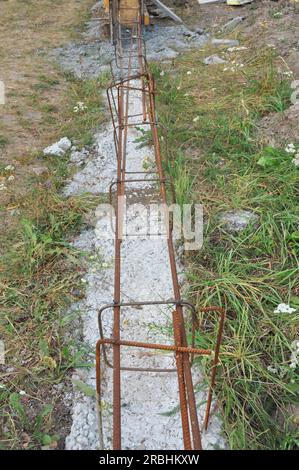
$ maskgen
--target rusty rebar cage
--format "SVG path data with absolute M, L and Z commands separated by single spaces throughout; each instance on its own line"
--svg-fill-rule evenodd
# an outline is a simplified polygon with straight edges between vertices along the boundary
M 113 449 L 121 449 L 122 443 L 121 412 L 121 374 L 124 370 L 134 372 L 172 372 L 177 374 L 184 449 L 202 450 L 200 427 L 191 369 L 194 355 L 207 355 L 213 358 L 204 424 L 206 430 L 209 422 L 213 391 L 215 383 L 225 316 L 225 311 L 220 307 L 209 307 L 200 309 L 200 312 L 216 312 L 220 317 L 215 350 L 195 348 L 195 332 L 199 328 L 197 313 L 195 307 L 181 298 L 171 223 L 167 228 L 167 245 L 173 289 L 173 299 L 145 301 L 139 300 L 124 302 L 121 297 L 121 277 L 122 217 L 121 198 L 126 195 L 127 185 L 133 181 L 144 181 L 148 175 L 158 184 L 160 201 L 167 205 L 167 179 L 164 173 L 157 122 L 155 101 L 156 91 L 155 80 L 147 65 L 145 44 L 142 37 L 142 26 L 141 21 L 143 4 L 139 1 L 131 22 L 123 24 L 121 1 L 112 0 L 110 9 L 112 34 L 115 51 L 115 57 L 111 64 L 112 82 L 107 91 L 107 95 L 113 127 L 116 158 L 117 177 L 110 187 L 110 198 L 115 187 L 116 200 L 114 282 L 114 298 L 112 303 L 104 306 L 98 311 L 98 318 L 100 337 L 96 347 L 96 385 L 100 419 L 100 434 L 102 443 L 101 381 L 102 377 L 102 356 L 106 367 L 113 368 Z M 142 308 L 146 305 L 166 305 L 172 308 L 173 345 L 139 342 L 134 339 L 126 340 L 121 338 L 120 321 L 123 308 L 131 306 Z M 151 134 L 155 157 L 155 171 L 136 173 L 133 179 L 128 179 L 127 162 L 127 148 L 128 130 L 137 126 L 147 127 Z M 131 347 L 174 352 L 176 368 L 171 369 L 157 369 L 125 366 L 121 365 L 121 348 Z M 130 114 L 130 96 L 132 92 L 140 94 L 142 107 L 140 114 Z M 103 312 L 113 313 L 113 325 L 110 338 L 103 335 Z M 185 309 L 191 311 L 191 334 L 185 319 Z M 107 357 L 107 347 L 112 347 L 112 362 Z M 191 337 L 191 345 L 188 344 L 187 337 Z

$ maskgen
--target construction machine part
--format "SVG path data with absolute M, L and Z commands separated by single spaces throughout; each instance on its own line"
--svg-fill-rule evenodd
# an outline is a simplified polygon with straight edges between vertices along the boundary
M 183 23 L 182 19 L 177 15 L 169 8 L 165 5 L 159 0 L 152 0 L 165 14 L 167 16 L 174 20 L 174 21 L 179 23 Z

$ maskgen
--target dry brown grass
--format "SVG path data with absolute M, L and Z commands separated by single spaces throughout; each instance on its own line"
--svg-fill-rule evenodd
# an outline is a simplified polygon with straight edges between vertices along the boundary
M 47 52 L 53 48 L 60 46 L 74 37 L 74 31 L 80 31 L 82 24 L 86 19 L 86 13 L 93 2 L 89 0 L 82 2 L 75 0 L 67 0 L 62 3 L 54 0 L 47 0 L 24 2 L 16 0 L 1 1 L 0 36 L 0 54 L 1 66 L 0 79 L 4 81 L 6 89 L 6 105 L 0 108 L 0 132 L 8 141 L 3 152 L 3 158 L 7 159 L 19 157 L 28 151 L 38 150 L 52 138 L 56 135 L 59 127 L 59 109 L 63 103 L 63 94 L 65 83 L 54 64 L 47 59 Z M 55 121 L 50 126 L 47 118 L 55 110 Z
M 65 119 L 66 96 L 67 82 L 64 76 L 53 62 L 49 60 L 48 54 L 50 50 L 78 37 L 89 14 L 93 0 L 65 0 L 62 5 L 58 0 L 23 1 L 19 0 L 0 0 L 1 15 L 0 20 L 0 79 L 5 83 L 6 97 L 6 104 L 0 107 L 0 171 L 6 164 L 12 164 L 16 167 L 15 178 L 14 182 L 9 185 L 9 191 L 2 191 L 0 197 L 0 206 L 5 207 L 14 207 L 13 200 L 15 196 L 26 193 L 30 174 L 30 165 L 35 163 L 37 153 L 45 146 L 60 137 L 60 129 Z

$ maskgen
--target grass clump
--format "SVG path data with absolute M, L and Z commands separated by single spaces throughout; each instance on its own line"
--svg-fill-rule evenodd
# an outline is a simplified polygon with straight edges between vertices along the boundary
M 0 132 L 0 151 L 3 161 L 0 167 L 1 190 L 0 277 L 0 338 L 5 348 L 5 364 L 0 365 L 0 449 L 63 448 L 70 421 L 69 411 L 64 402 L 64 392 L 71 386 L 68 371 L 75 366 L 84 366 L 85 350 L 72 332 L 77 326 L 76 319 L 81 312 L 71 313 L 68 309 L 69 305 L 83 296 L 81 277 L 84 270 L 84 256 L 71 245 L 71 240 L 78 232 L 84 214 L 96 205 L 96 198 L 88 195 L 65 198 L 61 190 L 72 172 L 68 164 L 69 154 L 60 157 L 42 156 L 42 149 L 66 135 L 77 148 L 92 144 L 92 135 L 105 118 L 101 96 L 107 77 L 77 79 L 70 73 L 63 73 L 48 55 L 49 51 L 62 46 L 71 39 L 76 40 L 90 17 L 91 0 L 80 1 L 66 0 L 53 17 L 53 5 L 61 6 L 58 0 L 42 0 L 37 4 L 12 0 L 1 5 L 2 48 L 0 54 L 4 60 L 2 81 L 13 84 L 7 94 L 5 113 L 10 119 L 2 121 Z M 85 104 L 78 114 L 73 111 L 79 101 Z M 20 18 L 26 18 L 26 31 L 18 25 Z
M 64 157 L 42 157 L 36 154 L 26 156 L 26 161 L 39 161 L 49 169 L 39 177 L 32 177 L 27 181 L 26 196 L 11 193 L 6 210 L 15 212 L 15 223 L 10 225 L 1 235 L 0 301 L 1 305 L 0 335 L 5 347 L 5 364 L 2 368 L 0 395 L 0 421 L 3 432 L 0 438 L 0 447 L 5 449 L 36 448 L 43 446 L 49 448 L 62 447 L 65 435 L 57 435 L 57 428 L 67 429 L 69 417 L 63 403 L 63 397 L 59 391 L 59 384 L 68 382 L 68 371 L 75 366 L 84 365 L 85 349 L 77 345 L 79 340 L 70 336 L 69 331 L 75 320 L 73 314 L 66 314 L 69 304 L 83 295 L 81 280 L 84 265 L 81 253 L 69 243 L 78 231 L 84 214 L 94 207 L 97 198 L 87 195 L 66 198 L 61 193 L 66 180 L 70 175 L 67 153 Z M 97 126 L 105 120 L 100 92 L 105 84 L 106 77 L 82 80 L 68 77 L 69 86 L 65 98 L 66 107 L 64 128 L 61 132 L 71 138 L 78 148 L 92 142 L 92 136 Z M 74 114 L 73 109 L 78 101 L 84 102 L 84 109 Z
M 109 74 L 102 74 L 96 78 L 87 78 L 83 80 L 78 79 L 70 74 L 66 74 L 69 84 L 68 101 L 70 105 L 68 109 L 68 118 L 64 126 L 64 132 L 80 146 L 89 145 L 93 142 L 93 134 L 100 124 L 104 122 L 105 116 L 103 112 L 102 99 L 102 95 L 103 91 L 108 85 L 110 78 Z
M 11 192 L 7 205 L 3 210 L 10 213 L 10 224 L 1 234 L 0 305 L 1 310 L 0 327 L 0 336 L 5 348 L 5 364 L 1 366 L 0 399 L 0 425 L 2 430 L 0 438 L 0 449 L 27 449 L 63 447 L 69 421 L 68 412 L 64 405 L 60 385 L 70 386 L 68 371 L 76 366 L 88 366 L 85 360 L 86 350 L 80 344 L 80 339 L 69 334 L 76 320 L 73 313 L 67 313 L 69 305 L 83 296 L 81 279 L 84 268 L 84 255 L 71 245 L 71 240 L 79 231 L 83 215 L 94 207 L 99 199 L 87 194 L 76 197 L 63 197 L 62 189 L 71 171 L 68 162 L 69 155 L 57 157 L 43 156 L 39 153 L 24 156 L 27 163 L 38 162 L 47 168 L 41 176 L 31 176 L 23 190 L 26 196 Z M 69 86 L 66 95 L 65 123 L 60 135 L 67 135 L 78 148 L 91 142 L 93 133 L 98 125 L 105 120 L 100 92 L 104 85 L 106 77 L 81 80 L 68 77 Z M 77 114 L 72 111 L 78 101 L 82 101 L 86 107 Z
M 68 380 L 67 371 L 82 361 L 84 351 L 74 347 L 74 340 L 69 333 L 74 321 L 73 314 L 67 314 L 68 305 L 83 295 L 80 281 L 84 267 L 81 254 L 70 243 L 71 237 L 78 231 L 83 215 L 94 202 L 88 197 L 64 199 L 59 193 L 59 186 L 54 181 L 50 188 L 35 187 L 22 204 L 22 217 L 19 225 L 13 229 L 1 239 L 0 299 L 1 306 L 0 335 L 5 347 L 5 365 L 1 366 L 0 411 L 1 434 L 0 445 L 2 449 L 38 448 L 44 445 L 61 446 L 65 436 L 57 434 L 58 423 L 67 425 L 68 417 L 63 404 L 63 396 L 60 391 L 59 384 Z
M 217 397 L 223 411 L 224 428 L 231 449 L 292 449 L 298 446 L 298 430 L 292 410 L 298 402 L 298 366 L 290 367 L 292 353 L 297 336 L 299 322 L 298 259 L 298 209 L 296 203 L 296 189 L 298 174 L 291 155 L 285 150 L 285 145 L 274 147 L 262 145 L 257 137 L 259 119 L 270 112 L 283 112 L 290 104 L 290 81 L 276 72 L 276 57 L 270 48 L 256 53 L 249 51 L 236 53 L 228 64 L 207 67 L 202 62 L 208 50 L 181 56 L 161 75 L 159 66 L 152 67 L 158 82 L 158 111 L 161 127 L 167 129 L 164 135 L 163 150 L 169 162 L 170 172 L 185 195 L 185 202 L 203 203 L 205 220 L 203 248 L 196 253 L 186 253 L 190 298 L 197 306 L 218 305 L 225 307 L 227 314 L 217 389 Z M 230 233 L 219 224 L 219 212 L 234 209 L 250 210 L 259 216 L 258 226 L 238 233 Z M 205 315 L 201 320 L 201 331 L 197 333 L 196 342 L 198 347 L 214 347 L 217 320 L 212 316 Z M 275 312 L 279 303 L 289 304 L 296 310 L 291 313 Z M 190 182 L 181 185 L 180 180 L 187 175 Z M 208 373 L 210 364 L 207 358 L 203 362 Z

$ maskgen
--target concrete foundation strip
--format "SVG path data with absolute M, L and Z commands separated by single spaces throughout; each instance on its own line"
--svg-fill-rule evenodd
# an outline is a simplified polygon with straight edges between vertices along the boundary
M 126 11 L 126 18 L 131 17 L 130 24 L 120 21 L 124 16 L 121 1 L 114 0 L 109 3 L 112 29 L 112 39 L 115 49 L 115 58 L 111 66 L 113 81 L 107 90 L 108 101 L 113 125 L 116 155 L 117 179 L 110 187 L 110 198 L 114 184 L 116 188 L 115 259 L 114 270 L 114 301 L 100 309 L 98 313 L 100 336 L 96 348 L 96 381 L 100 428 L 100 442 L 103 447 L 101 401 L 101 352 L 103 355 L 105 364 L 113 369 L 113 449 L 121 449 L 121 371 L 144 372 L 177 372 L 184 447 L 187 450 L 202 450 L 201 439 L 191 368 L 194 355 L 208 355 L 213 357 L 211 379 L 207 402 L 204 426 L 208 427 L 213 392 L 215 383 L 225 316 L 224 310 L 220 307 L 209 307 L 199 310 L 203 312 L 220 312 L 220 319 L 217 336 L 215 351 L 195 347 L 195 332 L 199 325 L 196 310 L 191 304 L 181 299 L 171 226 L 167 240 L 168 255 L 170 264 L 174 298 L 170 300 L 121 302 L 121 255 L 123 212 L 119 202 L 126 193 L 126 184 L 136 180 L 126 180 L 127 171 L 126 167 L 128 128 L 140 125 L 149 129 L 153 143 L 157 177 L 151 180 L 159 183 L 160 201 L 166 207 L 168 197 L 159 139 L 155 101 L 156 90 L 154 78 L 147 65 L 145 46 L 142 36 L 142 20 L 143 2 L 139 0 L 137 7 L 131 9 L 130 16 Z M 172 319 L 174 344 L 170 345 L 121 339 L 120 327 L 121 312 L 124 307 L 141 307 L 146 305 L 173 305 Z M 157 369 L 122 366 L 120 353 L 122 347 L 131 347 L 167 351 L 175 353 L 176 369 Z M 113 322 L 112 335 L 109 339 L 103 335 L 102 316 L 103 312 L 109 309 L 113 310 Z M 129 97 L 131 92 L 140 93 L 143 111 L 139 114 L 129 115 L 130 103 Z M 186 326 L 183 309 L 190 308 L 192 315 L 192 347 L 188 346 Z M 109 344 L 112 348 L 112 363 L 108 361 L 106 348 Z

